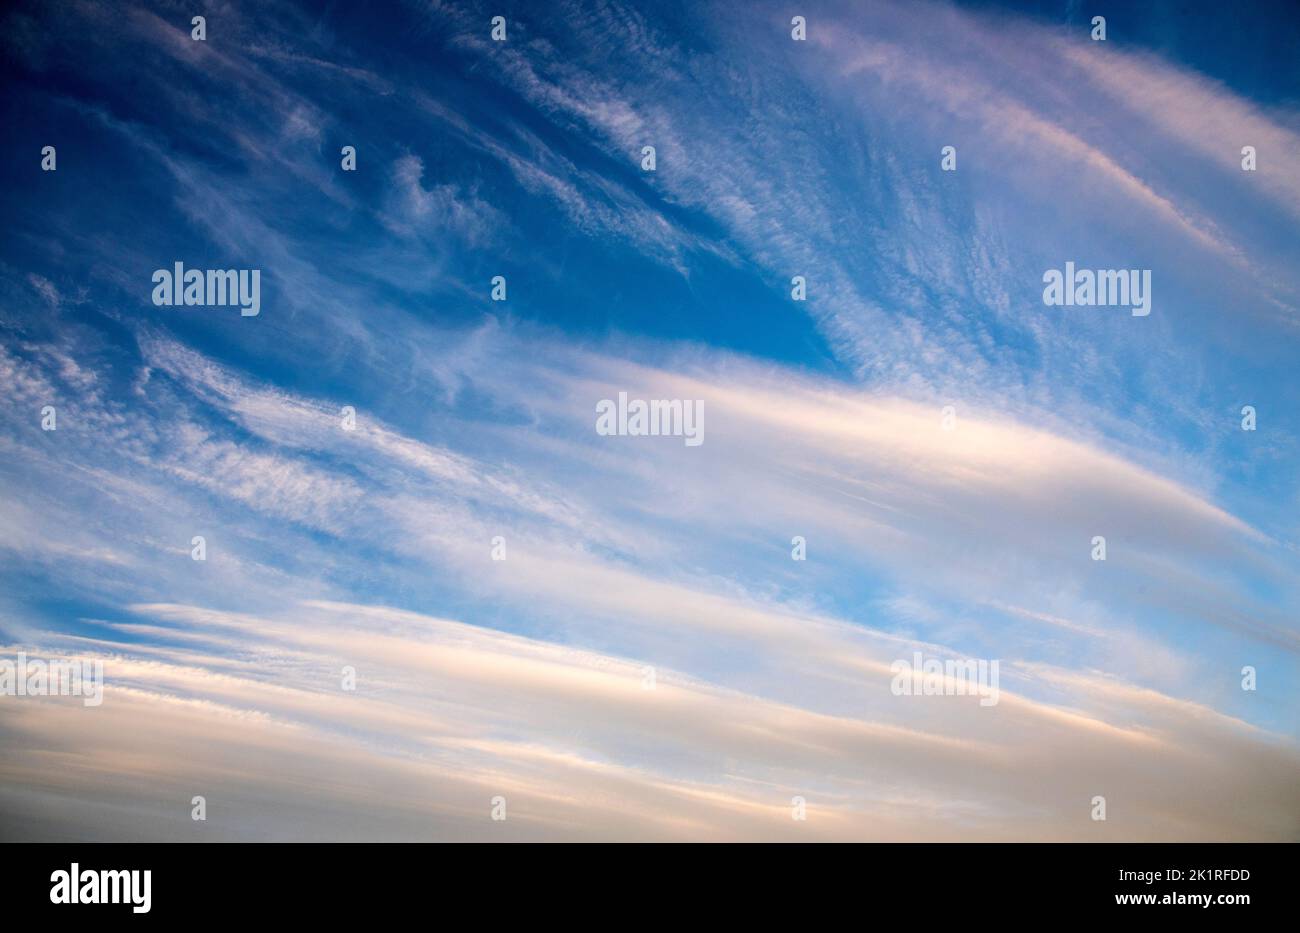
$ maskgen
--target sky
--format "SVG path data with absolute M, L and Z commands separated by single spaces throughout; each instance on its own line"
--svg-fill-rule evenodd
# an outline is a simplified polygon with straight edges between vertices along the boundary
M 103 704 L 72 697 L 0 696 L 0 840 L 1300 841 L 1300 473 L 1300 58 L 1300 13 L 1293 4 L 816 2 L 467 4 L 99 3 L 10 5 L 1 16 L 4 232 L 0 282 L 0 657 L 101 659 Z M 185 268 L 260 270 L 260 311 L 154 303 L 154 275 Z M 1150 270 L 1150 310 L 1043 303 L 1044 273 L 1075 268 Z M 698 403 L 703 442 L 598 432 L 597 405 L 620 396 Z M 999 662 L 999 697 L 898 694 L 893 664 L 921 656 Z

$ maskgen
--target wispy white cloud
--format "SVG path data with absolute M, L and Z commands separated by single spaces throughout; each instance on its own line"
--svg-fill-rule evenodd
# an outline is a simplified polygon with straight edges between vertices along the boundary
M 175 659 L 137 660 L 128 644 L 104 657 L 110 683 L 94 724 L 55 701 L 6 706 L 0 727 L 19 736 L 41 729 L 60 736 L 70 752 L 5 759 L 4 774 L 12 788 L 31 787 L 63 758 L 62 777 L 40 783 L 73 811 L 122 794 L 128 784 L 204 794 L 214 810 L 230 805 L 238 817 L 215 825 L 224 838 L 273 838 L 292 831 L 298 806 L 321 811 L 312 831 L 322 838 L 351 837 L 351 810 L 366 812 L 368 828 L 401 838 L 455 838 L 488 817 L 490 796 L 507 795 L 512 837 L 738 839 L 1110 838 L 1087 816 L 1100 774 L 1128 839 L 1287 838 L 1273 816 L 1295 806 L 1295 751 L 1241 723 L 1147 690 L 1046 669 L 1033 675 L 1070 686 L 1075 701 L 1106 710 L 1104 716 L 1045 705 L 1011 695 L 993 709 L 951 698 L 939 732 L 775 703 L 661 670 L 651 691 L 638 663 L 404 612 L 341 604 L 313 604 L 268 620 L 175 606 L 136 606 L 136 612 L 200 634 L 206 629 L 237 632 L 243 650 L 271 652 L 241 664 L 187 650 Z M 155 795 L 124 793 L 142 813 L 140 838 L 183 838 L 192 828 Z M 331 776 L 341 754 L 362 787 L 396 783 L 403 793 L 361 800 Z M 888 696 L 888 669 L 862 660 L 865 681 L 897 706 L 916 699 Z M 267 800 L 297 804 L 271 813 L 232 806 L 254 788 Z M 1225 742 L 1235 750 L 1230 768 L 1185 770 L 1213 758 Z M 806 827 L 788 818 L 792 795 L 805 796 L 812 814 Z M 1250 801 L 1249 809 L 1220 818 L 1222 794 Z M 357 668 L 358 690 L 342 690 L 342 664 Z M 417 806 L 407 796 L 417 774 L 427 790 Z M 1179 769 L 1178 793 L 1153 776 Z M 403 831 L 393 825 L 403 813 L 417 822 Z M 722 760 L 746 778 L 720 776 Z
M 784 12 L 720 24 L 703 9 L 698 48 L 666 38 L 647 11 L 562 5 L 553 14 L 576 45 L 565 49 L 519 22 L 513 43 L 488 43 L 482 21 L 438 6 L 439 33 L 512 103 L 486 115 L 372 72 L 308 29 L 289 44 L 241 19 L 227 25 L 252 41 L 201 48 L 153 13 L 132 12 L 120 27 L 177 69 L 158 97 L 184 125 L 203 126 L 236 169 L 96 100 L 70 109 L 153 163 L 182 224 L 224 257 L 256 257 L 277 297 L 264 317 L 236 331 L 220 318 L 137 318 L 143 285 L 122 273 L 160 260 L 136 241 L 85 240 L 96 282 L 128 297 L 102 311 L 125 344 L 107 349 L 81 327 L 0 347 L 0 390 L 16 414 L 0 424 L 0 552 L 13 580 L 57 577 L 61 600 L 86 607 L 53 618 L 6 594 L 2 629 L 11 645 L 102 654 L 112 683 L 96 719 L 54 701 L 1 705 L 4 832 L 44 838 L 86 821 L 101 838 L 190 838 L 185 802 L 196 792 L 238 817 L 203 829 L 224 838 L 468 838 L 1291 839 L 1296 830 L 1294 717 L 1277 685 L 1295 682 L 1297 574 L 1286 511 L 1237 508 L 1258 499 L 1170 424 L 1223 434 L 1195 304 L 1171 302 L 1139 338 L 1107 321 L 1025 313 L 1045 257 L 1073 247 L 1193 264 L 1169 289 L 1193 292 L 1203 274 L 1247 306 L 1295 292 L 1282 250 L 1260 250 L 1250 219 L 1220 210 L 1207 179 L 1238 171 L 1217 138 L 1250 135 L 1266 154 L 1295 141 L 1284 120 L 1151 57 L 1078 49 L 1049 28 L 941 6 L 886 3 L 815 21 L 809 43 L 789 49 Z M 518 243 L 518 200 L 585 240 L 686 278 L 718 266 L 766 283 L 782 308 L 791 274 L 808 276 L 811 300 L 787 308 L 816 321 L 845 374 L 818 374 L 707 347 L 651 342 L 638 333 L 587 335 L 486 315 L 481 261 L 525 254 L 536 277 L 563 272 L 550 243 Z M 891 695 L 890 662 L 912 653 L 1002 659 L 1001 704 Z M 336 172 L 337 102 L 306 94 L 283 70 L 403 107 L 411 137 L 364 148 L 365 177 Z M 598 436 L 594 404 L 618 394 L 703 400 L 707 442 Z M 23 302 L 64 322 L 84 296 L 58 275 L 18 277 Z M 1130 140 L 1067 90 L 1084 80 L 1154 134 Z M 302 237 L 267 204 L 289 205 L 319 197 L 321 237 Z M 1203 156 L 1193 179 L 1166 172 L 1152 153 L 1171 138 Z M 451 176 L 430 170 L 429 131 L 471 157 Z M 1259 187 L 1293 214 L 1299 189 L 1271 164 Z M 962 172 L 940 177 L 936 146 L 957 136 Z M 488 798 L 511 797 L 508 827 L 487 821 Z M 1257 696 L 1235 687 L 1244 664 L 1266 673 Z M 1064 204 L 1069 226 L 1015 218 Z M 1087 819 L 1093 794 L 1111 798 L 1112 824 Z M 41 405 L 59 406 L 59 432 L 39 431 Z M 809 798 L 809 824 L 788 819 L 793 794 Z M 658 172 L 638 171 L 640 146 L 658 147 Z M 338 688 L 342 665 L 358 667 L 358 692 Z M 210 79 L 232 90 L 211 106 L 201 90 Z M 195 534 L 208 538 L 208 561 L 189 559 Z M 1090 559 L 1093 535 L 1108 538 L 1108 561 Z M 792 536 L 806 537 L 809 560 L 790 560 Z M 103 7 L 58 12 L 105 23 Z M 1158 90 L 1151 103 L 1126 91 L 1146 81 Z

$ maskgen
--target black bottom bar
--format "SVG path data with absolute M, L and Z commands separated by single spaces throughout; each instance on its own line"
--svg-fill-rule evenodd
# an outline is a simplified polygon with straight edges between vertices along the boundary
M 130 922 L 267 918 L 320 919 L 400 917 L 412 909 L 463 910 L 477 917 L 522 911 L 540 921 L 546 914 L 629 919 L 766 916 L 772 911 L 853 911 L 856 916 L 996 917 L 1004 911 L 1054 911 L 1046 916 L 1200 917 L 1230 922 L 1260 909 L 1276 911 L 1295 906 L 1291 867 L 1297 849 L 1282 845 L 1211 844 L 945 845 L 742 846 L 332 845 L 49 845 L 4 845 L 4 907 L 9 918 L 34 915 L 81 920 L 113 917 Z

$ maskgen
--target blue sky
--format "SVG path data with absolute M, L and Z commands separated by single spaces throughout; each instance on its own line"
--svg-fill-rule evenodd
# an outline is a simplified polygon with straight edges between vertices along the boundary
M 1076 4 L 547 5 L 211 5 L 205 42 L 191 40 L 189 6 L 17 5 L 4 14 L 6 244 L 0 258 L 0 477 L 0 642 L 4 651 L 105 658 L 105 705 L 0 698 L 0 806 L 15 838 L 334 838 L 1295 839 L 1297 824 L 1297 477 L 1300 169 L 1300 19 L 1292 5 Z M 890 695 L 889 664 L 918 650 L 940 657 L 1001 659 L 1003 702 Z M 706 442 L 597 435 L 595 403 L 618 394 L 704 401 Z M 261 310 L 153 306 L 151 274 L 178 261 L 189 267 L 261 269 Z M 1065 265 L 1152 270 L 1152 311 L 1043 305 L 1042 275 Z M 188 817 L 193 793 L 216 802 L 201 828 Z M 505 826 L 486 816 L 496 793 L 513 801 Z M 1107 795 L 1111 818 L 1089 819 L 1092 795 Z M 788 818 L 794 795 L 810 802 L 807 822 Z M 1092 16 L 1107 16 L 1107 41 L 1089 39 Z M 808 41 L 791 41 L 794 14 L 808 18 Z M 57 147 L 57 171 L 40 170 L 43 145 Z M 341 667 L 357 668 L 357 691 L 340 690 Z M 190 560 L 192 536 L 206 537 L 208 560 Z M 790 300 L 794 275 L 807 277 L 808 300 Z M 341 147 L 356 146 L 357 171 L 341 170 Z M 942 147 L 956 147 L 957 171 L 940 171 Z M 793 536 L 807 538 L 808 560 L 790 560 Z M 507 301 L 490 299 L 494 275 L 508 279 Z M 1258 430 L 1242 431 L 1242 406 L 1257 408 Z M 1107 561 L 1091 560 L 1093 536 L 1107 537 Z

